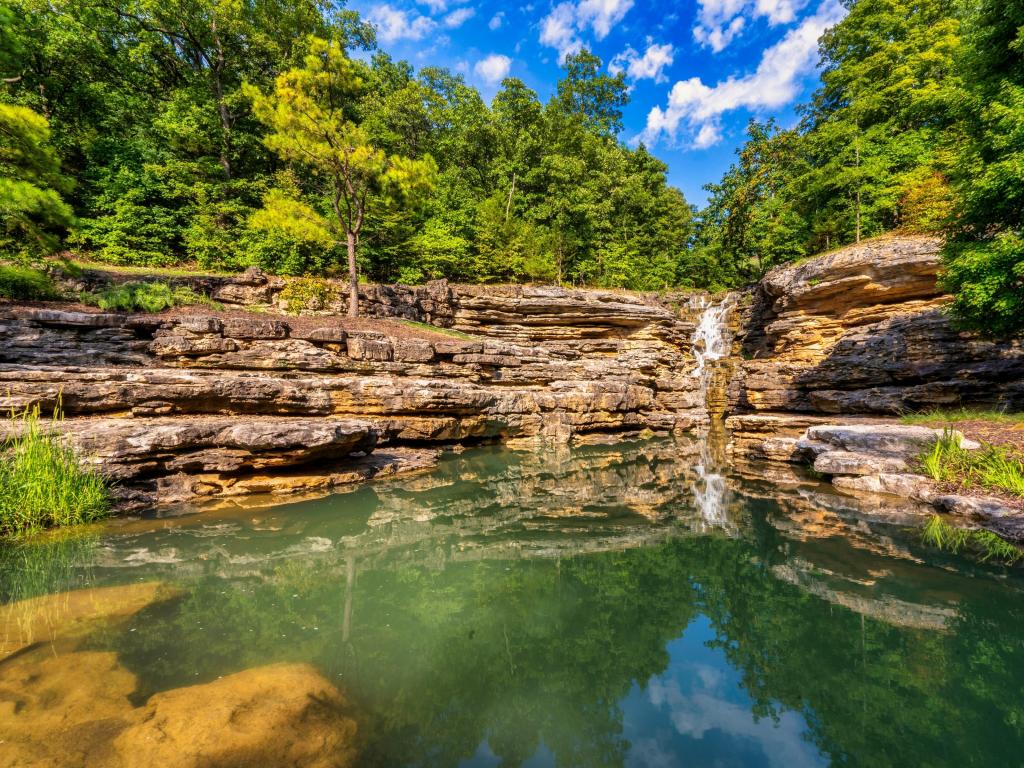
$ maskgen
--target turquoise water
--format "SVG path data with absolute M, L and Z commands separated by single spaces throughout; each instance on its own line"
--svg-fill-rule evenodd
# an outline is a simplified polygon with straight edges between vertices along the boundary
M 705 480 L 695 472 L 693 446 L 653 440 L 563 451 L 519 452 L 487 446 L 449 455 L 431 472 L 313 501 L 212 512 L 174 519 L 115 523 L 87 536 L 40 542 L 4 553 L 1 598 L 7 602 L 49 592 L 159 580 L 180 588 L 180 595 L 90 633 L 85 647 L 113 651 L 138 680 L 137 704 L 155 693 L 278 661 L 308 661 L 346 693 L 358 714 L 362 766 L 1006 766 L 1024 762 L 1024 583 L 1015 572 L 978 565 L 927 549 L 906 525 L 914 518 L 896 506 L 877 519 L 877 502 L 856 502 L 813 482 L 770 482 L 762 469 Z

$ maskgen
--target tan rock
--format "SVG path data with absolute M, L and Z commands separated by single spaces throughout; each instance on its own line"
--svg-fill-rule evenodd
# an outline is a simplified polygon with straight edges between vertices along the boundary
M 84 589 L 36 597 L 0 606 L 0 659 L 35 644 L 43 643 L 52 644 L 81 637 L 101 624 L 133 615 L 148 605 L 172 598 L 177 594 L 176 590 L 159 582 L 145 582 L 121 586 Z
M 0 764 L 14 768 L 90 768 L 104 766 L 119 768 L 124 765 L 113 749 L 113 739 L 128 725 L 133 708 L 129 698 L 136 688 L 135 676 L 120 666 L 114 653 L 86 651 L 64 652 L 45 647 L 9 659 L 0 665 Z
M 115 738 L 114 748 L 123 766 L 161 766 L 165 768 L 199 768 L 209 766 L 292 766 L 296 768 L 342 768 L 355 765 L 357 727 L 344 696 L 311 666 L 299 664 L 278 664 L 240 672 L 206 684 L 171 690 L 151 696 L 146 705 L 132 714 L 131 724 Z

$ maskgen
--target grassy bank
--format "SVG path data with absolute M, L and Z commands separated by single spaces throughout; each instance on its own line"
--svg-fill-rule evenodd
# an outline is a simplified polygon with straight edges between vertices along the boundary
M 55 526 L 68 526 L 95 521 L 107 515 L 110 509 L 110 496 L 105 482 L 96 472 L 83 468 L 73 450 L 63 444 L 57 436 L 55 426 L 60 417 L 58 411 L 51 422 L 40 419 L 39 407 L 35 407 L 20 414 L 10 415 L 10 436 L 0 444 L 0 537 L 16 537 Z
M 904 414 L 901 418 L 902 423 L 910 425 L 922 425 L 944 423 L 952 423 L 970 421 L 980 421 L 994 424 L 1011 425 L 1024 425 L 1024 413 L 1011 413 L 994 409 L 981 409 L 957 408 L 955 409 L 939 409 L 917 413 Z
M 1018 453 L 1007 447 L 987 445 L 975 450 L 968 450 L 961 447 L 959 438 L 953 430 L 947 429 L 931 449 L 923 453 L 920 459 L 920 467 L 925 474 L 939 482 L 948 483 L 967 490 L 980 489 L 1004 493 L 1019 498 L 1024 498 L 1024 461 Z

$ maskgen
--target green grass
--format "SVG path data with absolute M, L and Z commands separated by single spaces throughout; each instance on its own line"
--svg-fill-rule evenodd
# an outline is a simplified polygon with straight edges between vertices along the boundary
M 111 263 L 91 261 L 83 259 L 64 259 L 59 262 L 62 269 L 69 272 L 77 270 L 79 273 L 86 270 L 96 271 L 127 275 L 151 275 L 169 278 L 186 277 L 222 277 L 231 276 L 240 273 L 235 273 L 200 270 L 188 266 L 168 267 L 116 265 Z
M 57 410 L 50 425 L 42 421 L 37 406 L 10 416 L 11 435 L 0 446 L 0 537 L 14 538 L 50 527 L 75 525 L 99 520 L 108 514 L 110 509 L 110 495 L 104 480 L 95 472 L 83 467 L 72 449 L 62 444 L 55 428 L 61 417 Z
M 973 554 L 983 561 L 992 560 L 1012 564 L 1024 557 L 1024 549 L 1003 539 L 993 532 L 982 529 L 975 529 L 952 526 L 936 514 L 925 525 L 922 531 L 924 541 L 937 548 L 957 554 L 963 552 Z
M 1024 499 L 1024 462 L 1008 448 L 986 445 L 976 450 L 968 450 L 960 447 L 958 435 L 951 429 L 947 428 L 933 446 L 919 457 L 920 469 L 935 481 L 951 483 L 967 489 L 978 488 L 1005 492 Z
M 108 311 L 140 311 L 154 313 L 178 306 L 206 305 L 220 310 L 221 306 L 206 296 L 184 286 L 173 287 L 164 282 L 130 282 L 122 284 L 109 286 L 93 293 L 84 293 L 80 296 L 82 301 Z
M 60 298 L 60 292 L 51 277 L 41 270 L 29 267 L 10 265 L 0 265 L 0 297 L 17 300 L 48 300 Z
M 436 326 L 429 324 L 416 321 L 406 320 L 399 320 L 402 324 L 415 329 L 437 333 L 465 340 L 479 340 L 478 337 L 459 331 L 453 329 Z
M 922 412 L 905 414 L 901 416 L 901 422 L 910 425 L 978 420 L 992 423 L 1012 425 L 1024 424 L 1024 413 L 1009 413 L 1000 410 L 990 409 L 957 408 L 955 409 L 938 409 Z

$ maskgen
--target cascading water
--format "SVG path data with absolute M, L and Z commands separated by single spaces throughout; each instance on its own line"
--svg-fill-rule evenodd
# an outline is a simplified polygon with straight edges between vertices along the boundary
M 707 432 L 702 435 L 700 462 L 695 467 L 697 477 L 691 487 L 694 497 L 694 502 L 704 521 L 709 527 L 720 527 L 728 525 L 726 477 L 715 469 L 722 464 L 715 457 L 714 447 L 724 445 L 724 433 L 720 421 L 714 418 L 716 409 L 710 401 L 710 388 L 716 372 L 715 362 L 727 357 L 731 352 L 732 338 L 728 323 L 729 313 L 736 301 L 736 294 L 727 294 L 725 298 L 717 303 L 702 297 L 698 306 L 702 313 L 691 340 L 696 365 L 691 375 L 700 380 L 700 401 L 708 412 L 709 420 Z
M 693 353 L 696 363 L 692 376 L 701 378 L 702 384 L 701 394 L 706 397 L 711 371 L 707 363 L 719 360 L 727 356 L 731 350 L 732 338 L 727 321 L 729 313 L 736 301 L 736 295 L 731 293 L 718 303 L 702 297 L 698 308 L 702 310 L 699 321 L 691 338 Z

